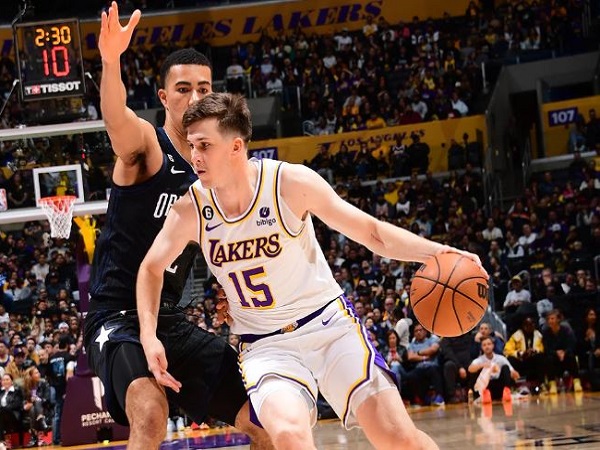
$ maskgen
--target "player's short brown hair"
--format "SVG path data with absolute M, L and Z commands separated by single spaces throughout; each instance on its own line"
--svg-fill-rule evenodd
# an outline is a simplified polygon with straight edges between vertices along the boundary
M 204 120 L 214 118 L 218 119 L 218 125 L 221 132 L 231 132 L 237 134 L 247 143 L 249 142 L 252 134 L 252 125 L 250 113 L 246 100 L 243 96 L 237 94 L 225 93 L 212 93 L 189 106 L 183 116 L 183 125 L 186 129 L 193 123 Z

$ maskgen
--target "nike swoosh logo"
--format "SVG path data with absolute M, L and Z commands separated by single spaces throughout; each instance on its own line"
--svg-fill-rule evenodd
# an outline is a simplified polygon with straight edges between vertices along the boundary
M 205 231 L 209 232 L 222 225 L 224 223 L 222 222 L 210 227 L 207 223 L 205 226 Z
M 171 173 L 174 174 L 179 174 L 187 172 L 184 170 L 180 170 L 176 169 L 173 165 L 171 168 Z
M 335 315 L 335 312 L 330 318 L 326 320 L 322 320 L 322 324 L 323 326 L 327 326 L 328 324 L 332 319 Z

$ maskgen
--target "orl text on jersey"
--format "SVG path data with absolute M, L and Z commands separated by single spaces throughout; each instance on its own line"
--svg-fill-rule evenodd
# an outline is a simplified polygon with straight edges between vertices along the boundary
M 158 198 L 153 215 L 154 217 L 158 219 L 166 217 L 171 207 L 180 197 L 178 195 L 170 193 L 166 193 L 162 192 Z
M 274 233 L 267 237 L 261 236 L 261 237 L 222 244 L 219 239 L 209 239 L 209 256 L 212 264 L 219 267 L 226 263 L 257 258 L 264 256 L 271 258 L 278 256 L 282 250 L 279 233 Z

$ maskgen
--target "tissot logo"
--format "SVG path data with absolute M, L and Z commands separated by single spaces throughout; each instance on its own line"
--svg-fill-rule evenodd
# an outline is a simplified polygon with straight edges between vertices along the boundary
M 69 92 L 75 92 L 81 90 L 81 81 L 68 81 L 70 82 L 51 83 L 36 85 L 29 86 L 25 86 L 25 95 L 37 95 L 50 93 Z

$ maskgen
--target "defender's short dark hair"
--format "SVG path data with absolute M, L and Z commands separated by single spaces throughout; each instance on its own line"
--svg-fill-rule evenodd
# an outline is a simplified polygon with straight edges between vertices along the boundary
M 197 102 L 189 106 L 183 116 L 183 125 L 186 129 L 192 124 L 199 121 L 214 118 L 218 120 L 219 129 L 224 132 L 230 132 L 237 133 L 247 143 L 250 141 L 252 133 L 251 115 L 245 98 L 239 94 L 223 93 L 211 93 Z
M 212 66 L 208 58 L 203 54 L 192 48 L 184 48 L 170 53 L 165 59 L 161 66 L 160 73 L 160 84 L 164 89 L 166 78 L 172 66 L 177 65 L 200 65 L 209 67 L 212 71 Z

